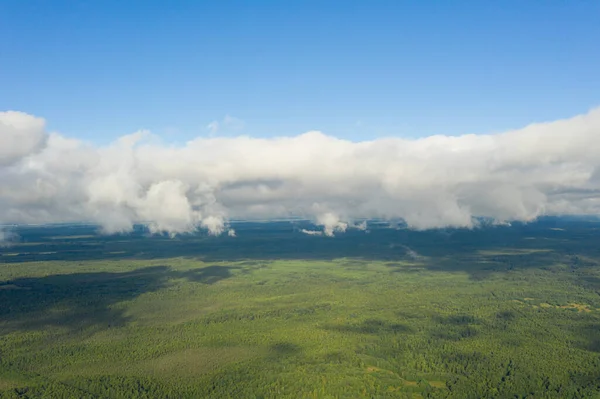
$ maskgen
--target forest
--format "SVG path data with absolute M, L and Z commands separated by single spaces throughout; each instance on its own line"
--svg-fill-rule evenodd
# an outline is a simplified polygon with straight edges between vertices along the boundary
M 460 229 L 418 231 L 371 221 L 365 230 L 354 229 L 332 237 L 305 235 L 301 229 L 315 227 L 306 222 L 236 223 L 237 237 L 215 237 L 200 233 L 171 237 L 149 234 L 142 226 L 129 234 L 102 236 L 94 225 L 14 226 L 10 242 L 0 246 L 0 398 L 600 398 L 600 221 L 545 217 L 533 223 Z

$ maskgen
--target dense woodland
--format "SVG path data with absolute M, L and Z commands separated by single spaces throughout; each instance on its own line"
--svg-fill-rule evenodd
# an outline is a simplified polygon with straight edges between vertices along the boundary
M 333 238 L 302 235 L 302 223 L 248 223 L 235 226 L 239 236 L 217 238 L 199 234 L 171 238 L 147 235 L 143 228 L 129 235 L 99 236 L 91 225 L 17 228 L 14 243 L 0 248 L 0 398 L 600 398 L 600 222 L 547 219 L 527 225 L 490 226 L 473 230 L 442 230 L 418 232 L 371 223 L 368 232 L 353 230 Z

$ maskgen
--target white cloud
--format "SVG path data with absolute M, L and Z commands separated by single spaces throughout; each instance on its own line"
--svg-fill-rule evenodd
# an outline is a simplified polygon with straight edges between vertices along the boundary
M 46 134 L 44 130 L 45 122 L 42 118 L 37 118 L 21 112 L 8 111 L 6 112 L 0 112 L 0 167 L 8 165 L 38 150 L 43 144 L 46 138 Z
M 44 130 L 44 120 L 22 113 L 12 112 L 0 113 L 0 223 L 42 223 L 86 220 L 99 223 L 106 232 L 129 231 L 136 222 L 146 222 L 153 231 L 175 234 L 203 227 L 216 234 L 228 232 L 227 220 L 233 218 L 309 217 L 321 227 L 324 235 L 333 235 L 357 226 L 355 221 L 370 218 L 404 219 L 411 228 L 423 229 L 450 226 L 473 226 L 473 216 L 484 216 L 500 221 L 531 220 L 543 214 L 600 214 L 600 108 L 583 115 L 550 123 L 535 124 L 518 130 L 493 135 L 435 136 L 414 140 L 389 138 L 355 143 L 314 132 L 292 137 L 261 139 L 246 137 L 199 137 L 181 146 L 160 144 L 147 132 L 139 132 L 123 137 L 108 146 L 96 147 Z
M 345 232 L 348 227 L 348 223 L 341 221 L 339 216 L 334 213 L 330 212 L 323 212 L 319 210 L 320 206 L 315 206 L 316 210 L 316 223 L 324 227 L 323 233 L 327 236 L 332 237 L 335 232 Z
M 206 128 L 209 132 L 209 137 L 213 137 L 220 133 L 237 132 L 243 129 L 245 125 L 244 121 L 238 118 L 228 115 L 226 115 L 221 121 L 215 120 L 209 123 Z
M 0 247 L 12 246 L 13 242 L 18 240 L 18 236 L 9 228 L 5 226 L 0 226 Z
M 300 231 L 304 234 L 318 236 L 322 236 L 324 233 L 321 231 L 313 230 L 301 229 Z
M 367 221 L 365 220 L 361 221 L 363 222 L 352 224 L 354 225 L 348 226 L 362 231 L 367 231 Z
M 220 126 L 220 124 L 217 120 L 210 122 L 206 127 L 209 132 L 209 136 L 214 136 L 218 133 Z

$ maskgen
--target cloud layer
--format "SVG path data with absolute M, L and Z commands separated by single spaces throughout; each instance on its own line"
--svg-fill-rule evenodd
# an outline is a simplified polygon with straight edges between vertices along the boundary
M 600 108 L 586 114 L 555 122 L 530 125 L 522 129 L 493 135 L 435 136 L 412 140 L 388 138 L 356 143 L 335 138 L 313 131 L 298 136 L 264 139 L 246 137 L 224 138 L 198 138 L 181 147 L 165 144 L 148 132 L 138 132 L 123 137 L 108 146 L 98 147 L 45 130 L 45 120 L 19 112 L 0 112 L 0 223 L 39 223 L 85 221 L 98 223 L 108 233 L 130 231 L 134 223 L 143 222 L 154 232 L 181 233 L 204 228 L 215 234 L 228 232 L 227 219 L 305 217 L 322 226 L 323 235 L 331 235 L 356 226 L 353 221 L 365 218 L 402 218 L 412 228 L 423 229 L 450 226 L 472 227 L 474 216 L 484 216 L 500 221 L 514 220 L 529 221 L 543 214 L 600 214 Z

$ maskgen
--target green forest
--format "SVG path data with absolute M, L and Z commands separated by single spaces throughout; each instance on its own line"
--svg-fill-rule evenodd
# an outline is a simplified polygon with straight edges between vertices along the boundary
M 291 223 L 239 224 L 235 238 L 197 234 L 178 237 L 148 236 L 143 230 L 129 235 L 101 236 L 88 226 L 30 227 L 17 232 L 21 239 L 0 248 L 0 398 L 600 398 L 600 222 L 546 220 L 530 224 L 486 227 L 472 230 L 414 231 L 371 225 L 368 232 L 352 231 L 332 238 L 305 236 Z

